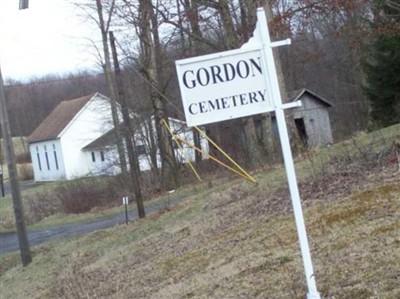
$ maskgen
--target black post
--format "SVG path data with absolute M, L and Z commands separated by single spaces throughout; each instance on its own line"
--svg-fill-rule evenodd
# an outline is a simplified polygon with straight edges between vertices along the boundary
M 3 178 L 3 174 L 1 168 L 0 171 L 0 184 L 2 197 L 6 196 L 5 195 L 4 185 Z
M 122 201 L 123 199 L 123 204 L 125 208 L 125 212 L 126 224 L 128 224 L 128 207 L 129 197 L 127 196 L 123 196 Z
M 126 197 L 125 209 L 126 223 L 127 225 L 128 223 L 128 197 Z
M 29 0 L 20 0 L 19 3 L 19 8 L 20 10 L 29 8 Z

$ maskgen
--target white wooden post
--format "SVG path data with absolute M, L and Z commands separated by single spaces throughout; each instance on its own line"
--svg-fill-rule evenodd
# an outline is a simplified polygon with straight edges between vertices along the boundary
M 275 111 L 288 181 L 305 271 L 308 288 L 307 299 L 320 299 L 320 295 L 317 290 L 300 199 L 284 113 L 284 109 L 292 108 L 297 106 L 301 103 L 282 103 L 272 48 L 290 44 L 290 39 L 271 43 L 267 22 L 263 8 L 259 8 L 257 12 L 258 21 L 252 38 L 239 49 L 176 61 L 177 71 L 187 123 L 191 126 L 204 124 L 251 115 Z
M 307 299 L 320 299 L 320 295 L 317 290 L 309 246 L 302 209 L 293 160 L 284 112 L 284 108 L 288 108 L 282 102 L 273 54 L 272 48 L 278 46 L 290 44 L 290 40 L 275 42 L 271 42 L 265 13 L 263 8 L 259 8 L 257 11 L 258 23 L 261 25 L 257 27 L 260 31 L 259 36 L 262 40 L 264 53 L 269 75 L 266 79 L 272 88 L 272 95 L 275 107 L 275 112 L 286 171 L 295 219 L 301 250 L 308 288 Z
M 123 204 L 125 209 L 125 212 L 126 224 L 128 224 L 128 209 L 129 197 L 127 196 L 125 196 L 121 199 L 123 200 Z
M 27 9 L 29 6 L 29 0 L 20 0 L 19 3 L 19 9 L 21 10 L 23 9 Z

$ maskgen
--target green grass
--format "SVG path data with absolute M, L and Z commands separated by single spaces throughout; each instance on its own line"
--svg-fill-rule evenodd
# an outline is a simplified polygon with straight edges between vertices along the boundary
M 12 198 L 10 194 L 6 194 L 6 196 L 0 200 L 0 232 L 4 233 L 5 232 L 15 231 L 15 221 L 13 207 Z M 52 192 L 60 183 L 47 183 L 34 188 L 21 191 L 21 195 L 25 213 L 28 209 L 27 207 L 28 205 L 27 198 L 31 197 L 38 193 Z
M 18 252 L 0 257 L 1 273 L 0 282 L 1 298 L 221 298 L 304 298 L 307 291 L 296 231 L 284 172 L 280 167 L 254 173 L 258 183 L 252 184 L 238 179 L 214 178 L 212 186 L 204 182 L 178 191 L 181 196 L 188 196 L 187 200 L 170 209 L 129 224 L 62 241 L 49 243 L 34 248 L 33 263 L 26 268 L 20 266 Z M 315 150 L 297 161 L 296 167 L 315 272 L 317 286 L 323 298 L 399 298 L 400 240 L 398 232 L 400 228 L 400 177 L 396 165 L 377 163 L 380 152 L 389 150 L 393 140 L 400 138 L 400 125 L 381 132 L 378 140 L 376 133 L 361 136 L 326 149 Z

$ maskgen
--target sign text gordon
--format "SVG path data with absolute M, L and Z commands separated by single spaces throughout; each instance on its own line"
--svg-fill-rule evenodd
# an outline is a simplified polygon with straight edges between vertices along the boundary
M 198 87 L 205 87 L 216 84 L 254 77 L 258 75 L 263 75 L 260 56 L 256 58 L 250 58 L 246 60 L 240 60 L 233 64 L 228 62 L 220 65 L 211 65 L 207 67 L 202 67 L 195 69 L 190 69 L 183 72 L 182 79 L 183 85 L 188 89 L 194 89 Z M 266 90 L 258 90 L 244 93 L 230 95 L 225 97 L 219 97 L 212 99 L 206 99 L 192 103 L 188 107 L 189 113 L 193 115 L 210 112 L 210 111 L 227 109 L 255 103 L 264 102 L 266 99 Z

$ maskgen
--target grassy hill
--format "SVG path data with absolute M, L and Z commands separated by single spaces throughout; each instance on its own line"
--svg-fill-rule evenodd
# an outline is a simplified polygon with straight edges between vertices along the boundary
M 26 137 L 21 136 L 17 136 L 12 138 L 14 149 L 14 150 L 16 157 L 22 156 L 27 154 L 29 151 L 27 142 Z M 3 139 L 0 138 L 0 159 L 4 159 Z
M 78 238 L 48 244 L 34 248 L 34 261 L 27 269 L 19 266 L 18 253 L 1 256 L 1 298 L 213 298 L 304 298 L 307 291 L 297 236 L 285 174 L 279 167 L 260 170 L 254 174 L 258 182 L 254 184 L 235 179 L 228 175 L 209 178 L 207 182 L 195 184 L 177 191 L 176 195 L 189 194 L 186 201 L 162 212 L 136 222 L 97 232 Z M 397 164 L 389 162 L 398 148 L 397 143 L 400 139 L 400 124 L 381 131 L 362 135 L 326 149 L 306 153 L 297 159 L 296 167 L 317 284 L 322 298 L 400 298 L 400 174 Z

